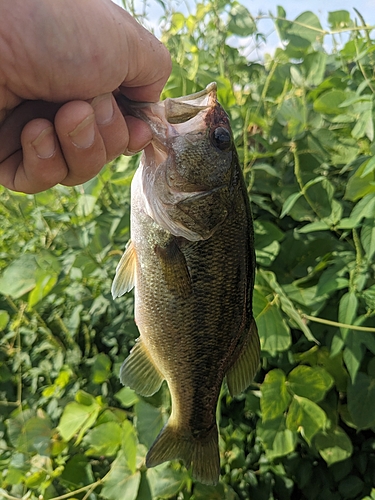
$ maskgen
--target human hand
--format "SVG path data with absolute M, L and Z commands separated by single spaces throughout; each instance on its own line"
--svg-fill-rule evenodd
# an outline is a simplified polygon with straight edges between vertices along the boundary
M 133 117 L 123 117 L 112 94 L 119 90 L 132 100 L 157 101 L 171 70 L 170 56 L 164 46 L 150 33 L 142 27 L 125 11 L 109 0 L 65 0 L 61 2 L 50 0 L 0 0 L 0 184 L 10 189 L 27 193 L 38 193 L 59 183 L 70 186 L 83 183 L 96 175 L 105 164 L 122 153 L 129 154 L 143 149 L 151 139 L 151 131 L 145 123 Z

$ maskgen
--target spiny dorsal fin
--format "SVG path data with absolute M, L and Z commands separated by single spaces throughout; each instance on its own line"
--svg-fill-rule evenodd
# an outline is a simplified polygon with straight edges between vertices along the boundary
M 129 240 L 124 253 L 116 269 L 115 277 L 112 284 L 111 291 L 112 295 L 114 299 L 123 295 L 128 292 L 133 288 L 135 284 L 136 266 L 136 252 L 133 244 L 131 240 Z
M 226 375 L 227 384 L 231 395 L 234 396 L 238 395 L 246 389 L 253 379 L 259 367 L 260 351 L 260 343 L 256 323 L 253 319 L 249 331 L 249 337 L 247 340 L 246 346 L 234 364 L 228 371 Z
M 164 379 L 164 377 L 155 365 L 142 339 L 139 339 L 122 365 L 120 372 L 120 380 L 124 385 L 129 387 L 139 394 L 147 397 L 152 395 L 158 391 Z
M 178 245 L 176 240 L 174 238 L 165 246 L 155 246 L 155 252 L 159 259 L 168 289 L 173 293 L 179 296 L 186 298 L 191 294 L 192 288 L 191 278 L 185 257 Z

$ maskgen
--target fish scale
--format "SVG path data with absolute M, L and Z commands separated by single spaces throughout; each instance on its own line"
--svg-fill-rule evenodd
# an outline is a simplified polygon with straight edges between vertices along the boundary
M 131 241 L 117 268 L 112 290 L 114 297 L 122 295 L 135 286 L 135 318 L 141 336 L 121 368 L 121 381 L 146 397 L 159 390 L 162 381 L 166 380 L 171 394 L 172 411 L 169 419 L 147 454 L 146 465 L 152 467 L 167 460 L 182 459 L 192 470 L 193 478 L 206 484 L 217 484 L 220 471 L 216 409 L 222 383 L 225 377 L 231 394 L 236 396 L 250 384 L 259 364 L 259 340 L 252 312 L 252 301 L 255 267 L 252 218 L 246 189 L 233 141 L 228 118 L 216 99 L 216 86 L 212 83 L 203 91 L 194 95 L 149 105 L 126 103 L 127 111 L 148 122 L 153 131 L 154 139 L 146 149 L 132 183 L 131 208 Z

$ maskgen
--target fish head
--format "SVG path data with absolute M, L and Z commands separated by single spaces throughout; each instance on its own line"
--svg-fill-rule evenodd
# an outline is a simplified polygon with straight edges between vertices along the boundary
M 232 161 L 235 151 L 231 129 L 228 116 L 217 100 L 216 95 L 216 84 L 210 84 L 205 90 L 197 94 L 181 99 L 168 99 L 164 101 L 165 115 L 165 134 L 164 145 L 169 152 L 171 160 L 166 165 L 166 178 L 169 186 L 184 192 L 195 191 L 208 191 L 230 182 Z
M 216 83 L 211 83 L 203 90 L 193 95 L 176 98 L 169 98 L 159 103 L 145 104 L 134 108 L 132 114 L 146 121 L 152 129 L 153 139 L 145 149 L 141 162 L 142 174 L 142 184 L 141 195 L 144 199 L 145 210 L 158 224 L 176 236 L 180 236 L 195 241 L 209 238 L 226 217 L 230 207 L 238 160 L 228 116 L 217 100 Z

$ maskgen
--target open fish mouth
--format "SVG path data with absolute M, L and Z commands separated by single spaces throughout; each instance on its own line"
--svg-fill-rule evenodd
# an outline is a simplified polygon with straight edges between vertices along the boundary
M 206 114 L 217 106 L 217 86 L 216 82 L 211 82 L 206 88 L 193 94 L 187 96 L 174 98 L 168 98 L 158 103 L 138 102 L 130 100 L 122 94 L 118 94 L 116 97 L 117 102 L 124 115 L 130 115 L 145 121 L 150 127 L 154 135 L 153 143 L 158 149 L 165 150 L 165 142 L 171 137 L 179 135 L 184 135 L 192 130 L 198 131 L 206 129 Z

